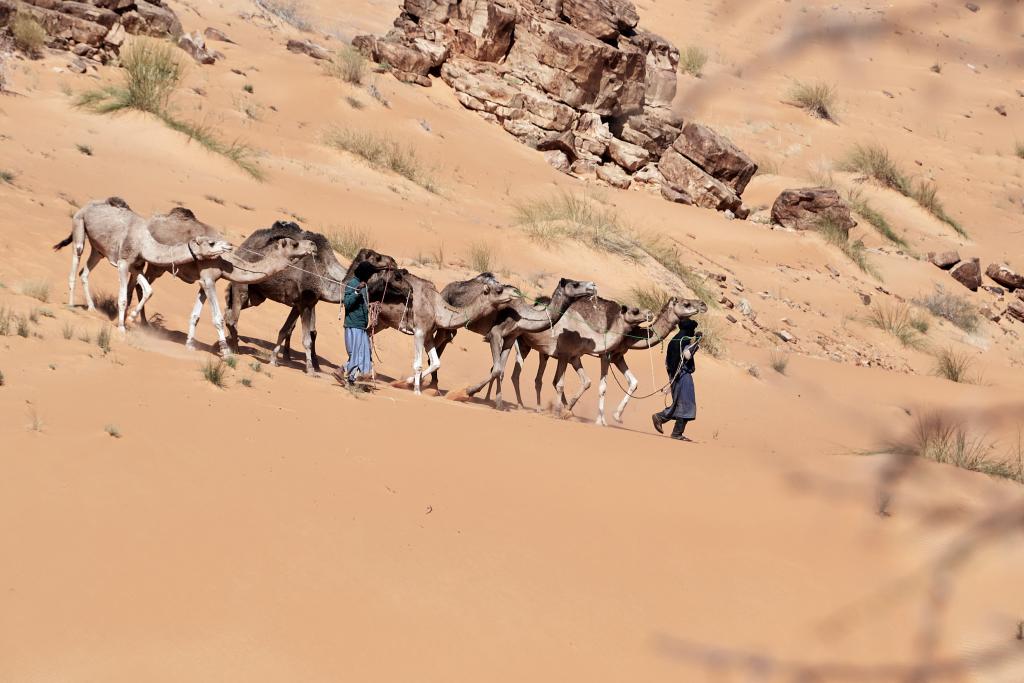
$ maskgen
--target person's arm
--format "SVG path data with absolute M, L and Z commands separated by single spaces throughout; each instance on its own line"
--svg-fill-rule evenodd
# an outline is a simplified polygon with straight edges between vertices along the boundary
M 358 289 L 359 281 L 354 278 L 347 283 L 344 299 L 344 305 L 346 309 L 354 309 L 359 301 L 361 300 L 362 292 Z

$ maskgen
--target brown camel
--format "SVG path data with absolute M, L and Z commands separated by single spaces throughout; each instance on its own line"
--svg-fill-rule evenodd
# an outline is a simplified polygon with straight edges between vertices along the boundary
M 449 330 L 472 325 L 475 321 L 512 306 L 516 291 L 512 287 L 501 285 L 481 284 L 478 296 L 462 306 L 453 306 L 444 300 L 434 284 L 427 280 L 408 273 L 404 278 L 411 290 L 403 297 L 396 293 L 379 299 L 368 293 L 371 302 L 380 303 L 378 316 L 373 331 L 382 327 L 390 327 L 405 333 L 411 328 L 414 339 L 413 375 L 406 381 L 413 385 L 416 393 L 421 393 L 422 377 L 436 371 L 441 365 L 434 343 L 434 333 L 438 330 Z M 423 367 L 424 351 L 431 362 L 427 368 Z
M 624 305 L 598 297 L 574 301 L 552 330 L 544 332 L 530 332 L 520 335 L 517 341 L 516 363 L 511 376 L 518 402 L 522 405 L 519 379 L 523 362 L 531 349 L 538 351 L 540 358 L 535 383 L 538 407 L 540 406 L 543 375 L 548 359 L 554 357 L 558 362 L 553 384 L 560 404 L 571 410 L 591 384 L 583 368 L 581 358 L 585 355 L 599 355 L 618 348 L 637 325 L 651 320 L 653 315 L 650 311 Z M 567 402 L 564 393 L 564 375 L 568 363 L 574 367 L 581 381 L 580 390 Z
M 81 275 L 86 302 L 89 310 L 95 309 L 89 286 L 89 274 L 104 256 L 118 269 L 119 279 L 118 306 L 118 329 L 124 332 L 128 297 L 136 282 L 148 284 L 141 274 L 146 263 L 175 267 L 193 263 L 198 259 L 216 258 L 231 251 L 231 245 L 224 240 L 203 236 L 190 236 L 173 243 L 162 243 L 154 239 L 148 227 L 154 218 L 147 220 L 132 211 L 123 199 L 112 197 L 106 200 L 89 202 L 74 214 L 71 234 L 53 247 L 55 251 L 74 243 L 71 271 L 69 277 L 69 306 L 75 306 L 74 289 L 79 263 L 87 237 L 92 248 Z
M 628 350 L 639 349 L 650 349 L 672 334 L 681 321 L 707 311 L 707 305 L 699 300 L 673 297 L 668 300 L 651 325 L 644 327 L 636 326 L 624 339 L 620 346 L 600 355 L 601 361 L 601 373 L 599 383 L 599 395 L 597 424 L 605 426 L 604 407 L 607 385 L 607 377 L 610 365 L 614 365 L 627 379 L 628 389 L 612 416 L 621 424 L 623 411 L 637 388 L 638 381 L 626 363 L 625 354 Z

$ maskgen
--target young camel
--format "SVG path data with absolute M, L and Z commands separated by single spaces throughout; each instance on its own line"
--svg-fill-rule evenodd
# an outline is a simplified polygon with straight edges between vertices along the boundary
M 146 268 L 145 278 L 150 285 L 168 271 L 187 284 L 199 283 L 200 287 L 191 313 L 186 348 L 195 349 L 195 332 L 205 301 L 209 298 L 213 325 L 217 332 L 221 355 L 228 356 L 232 353 L 225 336 L 222 313 L 216 291 L 216 282 L 221 278 L 240 285 L 253 285 L 265 281 L 287 269 L 297 260 L 317 255 L 317 246 L 313 241 L 304 239 L 298 240 L 280 234 L 266 246 L 257 260 L 243 259 L 235 253 L 213 259 L 196 261 L 173 269 L 154 264 Z M 171 243 L 200 235 L 214 237 L 216 233 L 211 227 L 198 220 L 191 211 L 180 207 L 150 222 L 149 228 L 152 235 L 161 243 Z M 152 287 L 145 287 L 137 309 L 141 310 L 152 294 Z
M 520 335 L 516 343 L 517 349 L 515 364 L 511 377 L 518 401 L 522 405 L 519 379 L 524 360 L 531 350 L 537 350 L 540 356 L 535 385 L 538 408 L 541 404 L 541 391 L 544 371 L 549 358 L 556 358 L 558 363 L 553 384 L 560 404 L 570 411 L 590 386 L 590 381 L 585 372 L 580 359 L 585 355 L 599 355 L 618 348 L 637 325 L 650 321 L 653 315 L 650 311 L 624 305 L 598 297 L 573 302 L 557 324 L 549 332 L 531 332 Z M 577 393 L 567 402 L 564 392 L 565 370 L 570 363 L 577 372 L 581 385 Z M 604 417 L 600 415 L 598 423 L 602 423 Z
M 310 240 L 318 247 L 315 256 L 309 256 L 295 263 L 295 268 L 289 268 L 258 284 L 233 284 L 228 288 L 226 321 L 233 349 L 238 350 L 237 324 L 243 309 L 259 305 L 266 300 L 276 301 L 292 308 L 279 332 L 275 348 L 271 356 L 271 365 L 277 365 L 279 352 L 287 359 L 290 355 L 290 339 L 297 321 L 301 319 L 303 330 L 303 344 L 306 356 L 306 372 L 314 375 L 320 368 L 315 348 L 316 332 L 315 306 L 320 301 L 337 304 L 342 302 L 345 288 L 356 266 L 363 261 L 370 261 L 377 269 L 396 268 L 396 262 L 393 258 L 368 249 L 361 249 L 347 271 L 338 262 L 327 238 L 322 234 L 306 231 L 293 222 L 277 221 L 270 228 L 258 230 L 248 237 L 236 250 L 242 259 L 256 259 L 275 240 L 283 236 L 298 240 Z
M 434 342 L 434 335 L 437 330 L 451 330 L 465 326 L 470 327 L 476 321 L 512 306 L 516 292 L 514 288 L 503 285 L 482 284 L 478 295 L 463 306 L 453 306 L 445 301 L 432 282 L 408 273 L 403 278 L 410 288 L 406 294 L 391 289 L 385 294 L 378 286 L 368 287 L 367 296 L 371 303 L 380 303 L 379 313 L 372 332 L 381 327 L 390 327 L 405 333 L 411 327 L 414 340 L 413 375 L 406 380 L 414 386 L 415 394 L 421 394 L 422 377 L 438 370 L 441 364 Z M 423 367 L 424 352 L 431 362 L 427 368 Z
M 89 274 L 104 256 L 118 269 L 119 279 L 118 304 L 118 329 L 124 331 L 129 293 L 137 281 L 148 289 L 148 283 L 141 274 L 146 262 L 171 267 L 194 263 L 198 259 L 216 258 L 231 251 L 231 245 L 225 241 L 202 236 L 187 238 L 172 244 L 163 244 L 154 239 L 148 228 L 149 221 L 132 211 L 123 199 L 112 197 L 106 200 L 89 202 L 74 215 L 71 234 L 53 247 L 55 251 L 73 243 L 72 263 L 69 278 L 69 306 L 75 306 L 74 289 L 79 263 L 87 237 L 93 248 L 80 274 L 88 310 L 95 309 L 89 286 Z
M 628 389 L 613 414 L 615 420 L 621 424 L 623 412 L 639 383 L 625 361 L 625 354 L 628 350 L 639 349 L 649 349 L 671 335 L 682 320 L 707 312 L 707 305 L 700 300 L 671 297 L 665 304 L 652 324 L 646 327 L 635 327 L 617 348 L 600 355 L 601 363 L 597 424 L 605 426 L 604 412 L 605 396 L 607 388 L 607 377 L 610 365 L 614 365 L 627 379 Z
M 487 386 L 489 396 L 492 385 L 496 386 L 495 405 L 497 409 L 503 409 L 502 380 L 508 355 L 518 337 L 525 333 L 549 330 L 559 321 L 574 301 L 588 297 L 596 296 L 597 290 L 595 283 L 561 278 L 550 298 L 542 300 L 539 308 L 522 299 L 516 299 L 511 307 L 480 319 L 467 327 L 472 331 L 481 334 L 490 345 L 492 365 L 488 376 L 480 382 L 467 388 L 467 394 L 472 397 Z M 451 284 L 442 291 L 442 297 L 450 304 L 458 305 L 480 287 L 479 279 L 491 274 L 483 273 L 473 280 Z M 454 338 L 456 330 L 438 332 L 434 337 L 438 355 L 442 355 L 445 347 Z

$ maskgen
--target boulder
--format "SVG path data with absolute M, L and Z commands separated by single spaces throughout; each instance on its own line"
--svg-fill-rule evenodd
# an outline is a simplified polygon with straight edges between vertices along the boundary
M 604 164 L 596 167 L 596 173 L 597 177 L 612 186 L 621 189 L 628 189 L 632 181 L 630 177 L 622 168 L 615 164 Z
M 774 203 L 771 212 L 772 221 L 785 227 L 798 230 L 815 230 L 819 228 L 822 220 L 827 220 L 847 234 L 858 223 L 852 218 L 849 208 L 841 198 L 835 189 L 823 187 L 788 189 L 783 191 Z
M 414 18 L 421 19 L 427 19 L 437 21 L 444 21 L 455 14 L 456 9 L 458 5 L 458 0 L 405 0 L 403 7 L 404 11 Z
M 1009 301 L 1006 311 L 1006 315 L 1015 319 L 1020 322 L 1024 322 L 1024 300 L 1017 298 Z
M 191 33 L 185 33 L 180 36 L 178 40 L 178 46 L 191 56 L 197 63 L 207 65 L 215 63 L 216 58 L 211 52 L 206 49 L 204 37 L 197 32 Z
M 691 121 L 683 126 L 680 134 L 672 145 L 675 150 L 690 160 L 714 178 L 729 186 L 737 194 L 742 194 L 746 186 L 757 170 L 757 164 L 730 141 L 706 126 Z
M 289 51 L 299 54 L 305 54 L 317 60 L 330 60 L 331 54 L 327 49 L 320 45 L 308 40 L 288 39 L 286 46 Z
M 657 167 L 665 178 L 665 182 L 675 194 L 689 197 L 692 203 L 700 207 L 722 211 L 731 210 L 739 217 L 742 213 L 744 217 L 750 212 L 743 209 L 741 200 L 730 188 L 706 173 L 694 163 L 674 149 L 669 149 L 662 157 Z
M 663 116 L 660 110 L 645 109 L 643 113 L 630 116 L 613 121 L 611 127 L 614 134 L 625 141 L 644 147 L 653 158 L 657 159 L 666 151 L 679 136 L 681 132 L 682 123 L 673 119 L 670 114 Z
M 163 37 L 167 36 L 176 37 L 182 33 L 182 26 L 175 13 L 165 6 L 143 0 L 136 0 L 132 11 L 121 14 L 121 20 L 129 33 L 158 37 Z
M 206 39 L 229 43 L 234 43 L 234 41 L 230 39 L 224 31 L 213 27 L 207 27 L 204 31 L 204 36 Z
M 608 125 L 602 121 L 601 117 L 592 113 L 585 113 L 580 116 L 574 128 L 575 148 L 579 155 L 597 160 L 603 157 L 608 150 L 609 143 L 614 139 Z
M 664 181 L 664 177 L 659 170 L 656 163 L 649 163 L 633 175 L 634 181 L 653 185 L 661 185 Z
M 51 40 L 59 41 L 64 44 L 73 45 L 83 43 L 93 47 L 102 45 L 104 36 L 108 33 L 108 28 L 83 18 L 36 6 L 22 5 L 19 10 L 33 17 L 44 29 Z
M 539 90 L 527 85 L 519 86 L 523 99 L 523 104 L 528 119 L 537 126 L 551 131 L 569 131 L 577 121 L 579 115 L 573 108 L 555 101 Z
M 640 29 L 630 39 L 630 44 L 645 55 L 646 76 L 645 81 L 645 108 L 654 108 L 661 109 L 668 113 L 676 94 L 678 66 L 681 53 L 673 44 L 660 36 Z
M 573 26 L 601 40 L 615 39 L 622 31 L 630 31 L 637 26 L 639 19 L 635 6 L 628 0 L 562 0 L 562 13 Z
M 80 18 L 90 22 L 98 24 L 108 29 L 114 25 L 118 19 L 118 14 L 108 9 L 101 8 L 84 2 L 65 1 L 59 3 L 56 10 L 62 13 Z
M 960 255 L 955 251 L 946 251 L 942 252 L 928 252 L 928 259 L 932 264 L 942 269 L 947 270 L 951 268 L 961 261 Z
M 84 74 L 87 70 L 87 66 L 85 61 L 81 57 L 76 57 L 75 59 L 68 63 L 67 67 L 71 72 L 80 74 Z
M 682 190 L 675 187 L 666 181 L 663 178 L 661 189 L 662 197 L 668 201 L 686 205 L 694 205 L 693 199 L 689 194 Z
M 968 260 L 962 261 L 950 270 L 950 275 L 964 286 L 975 292 L 982 285 L 982 281 L 980 263 L 980 259 L 976 258 Z
M 1011 269 L 1007 264 L 996 264 L 994 263 L 989 265 L 985 272 L 987 276 L 999 284 L 1012 291 L 1024 288 L 1024 276 Z
M 475 2 L 466 2 L 459 6 L 460 17 L 464 20 L 464 27 L 458 26 L 454 29 L 453 54 L 460 54 L 475 60 L 487 62 L 496 62 L 505 57 L 511 47 L 517 15 L 515 7 L 490 0 L 475 0 Z
M 571 165 L 568 157 L 563 151 L 555 149 L 546 151 L 543 154 L 546 161 L 554 168 L 564 173 L 570 173 Z
M 608 144 L 609 155 L 613 161 L 626 171 L 632 174 L 638 171 L 648 163 L 650 157 L 647 151 L 642 147 L 613 137 Z

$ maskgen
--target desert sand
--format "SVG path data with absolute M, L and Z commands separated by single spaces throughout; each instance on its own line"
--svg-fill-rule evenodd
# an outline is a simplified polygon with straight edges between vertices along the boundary
M 819 237 L 664 201 L 655 192 L 614 189 L 558 173 L 537 153 L 462 106 L 442 81 L 422 89 L 377 72 L 368 76 L 390 107 L 283 47 L 288 37 L 309 37 L 334 50 L 357 33 L 387 31 L 399 3 L 363 0 L 303 4 L 318 31 L 307 35 L 282 22 L 253 19 L 254 3 L 170 2 L 187 30 L 224 29 L 236 43 L 215 43 L 226 57 L 212 66 L 189 65 L 174 111 L 258 148 L 263 183 L 144 113 L 97 114 L 74 106 L 75 94 L 121 78 L 113 66 L 71 74 L 66 52 L 13 61 L 8 95 L 0 95 L 0 168 L 14 175 L 0 187 L 0 307 L 35 319 L 27 336 L 0 337 L 0 681 L 523 681 L 1021 681 L 1024 677 L 1023 488 L 1017 483 L 918 459 L 894 478 L 898 460 L 882 451 L 937 410 L 954 416 L 998 455 L 1013 453 L 1024 422 L 1024 323 L 986 320 L 971 334 L 933 317 L 926 350 L 909 347 L 865 322 L 864 293 L 876 304 L 913 300 L 940 284 L 981 306 L 993 297 L 967 291 L 922 256 L 947 249 L 1024 268 L 1024 161 L 1013 152 L 1022 131 L 1020 8 L 1013 2 L 945 3 L 638 2 L 641 22 L 681 46 L 703 45 L 710 57 L 702 78 L 681 75 L 674 108 L 723 132 L 763 166 L 743 196 L 749 206 L 766 207 L 784 188 L 808 186 L 830 171 L 838 185 L 859 188 L 910 245 L 896 250 L 861 220 L 853 235 L 864 240 L 880 280 L 864 273 Z M 295 361 L 272 368 L 264 362 L 287 309 L 270 301 L 243 314 L 241 351 L 223 389 L 209 384 L 200 371 L 217 349 L 207 308 L 198 326 L 199 351 L 183 349 L 195 289 L 165 276 L 147 310 L 160 324 L 118 335 L 106 313 L 66 307 L 69 253 L 49 248 L 68 234 L 75 206 L 115 194 L 146 215 L 184 204 L 235 242 L 281 218 L 318 231 L 365 228 L 377 249 L 439 285 L 474 275 L 469 251 L 485 244 L 500 276 L 534 294 L 548 293 L 562 276 L 596 281 L 601 295 L 628 301 L 636 287 L 670 286 L 652 263 L 630 263 L 573 241 L 538 245 L 516 223 L 516 204 L 561 193 L 587 194 L 641 232 L 671 240 L 692 268 L 729 275 L 725 296 L 749 301 L 762 328 L 710 311 L 725 351 L 698 356 L 699 415 L 682 444 L 652 432 L 649 415 L 664 406 L 661 393 L 631 402 L 622 425 L 595 427 L 596 382 L 570 417 L 558 417 L 533 400 L 534 355 L 523 376 L 525 407 L 501 411 L 460 391 L 486 374 L 491 359 L 481 339 L 463 330 L 444 356 L 439 390 L 414 393 L 387 382 L 410 374 L 412 340 L 390 331 L 376 337 L 381 383 L 372 394 L 345 391 L 329 374 L 345 357 L 335 306 L 317 308 L 323 375 L 309 378 Z M 946 208 L 970 233 L 959 236 L 907 198 L 834 168 L 851 144 L 881 141 L 904 168 L 937 184 Z M 436 172 L 438 195 L 322 143 L 330 125 L 387 134 L 412 147 Z M 815 119 L 784 101 L 793 80 L 826 79 L 840 94 L 836 123 Z M 958 384 L 935 375 L 934 348 L 951 348 L 972 359 L 972 382 Z M 627 356 L 645 395 L 665 383 L 661 348 Z M 116 293 L 116 272 L 104 262 L 92 276 L 93 293 Z M 49 285 L 45 303 L 23 292 L 38 281 Z M 109 353 L 95 343 L 104 328 L 112 334 Z M 613 408 L 623 391 L 613 380 L 607 398 Z M 782 374 L 770 366 L 780 353 L 790 361 Z

